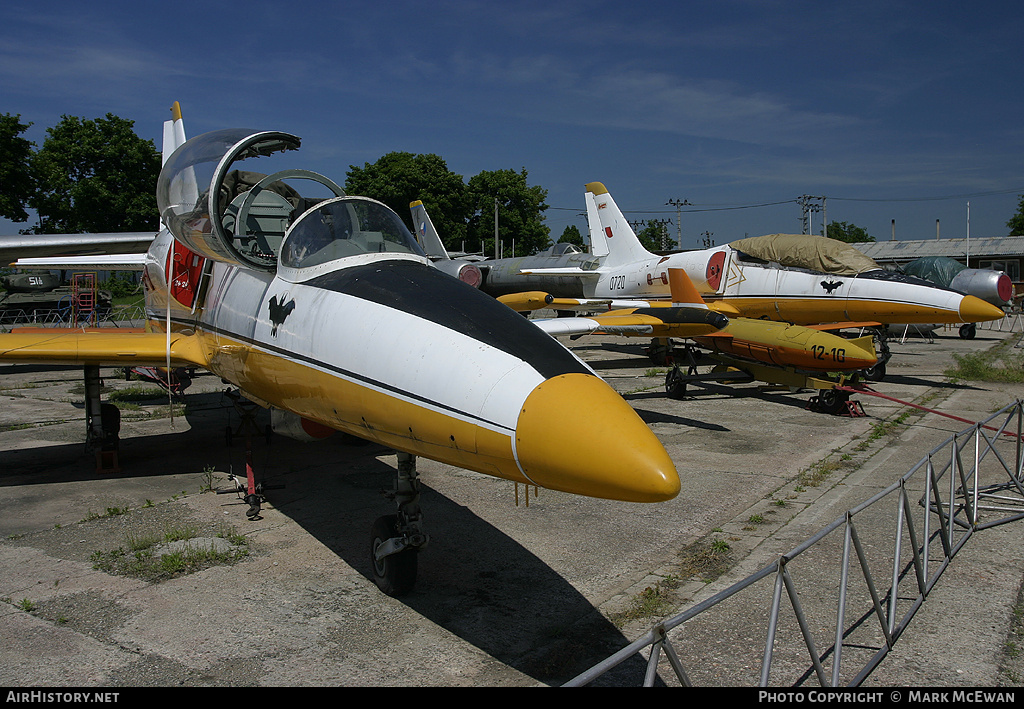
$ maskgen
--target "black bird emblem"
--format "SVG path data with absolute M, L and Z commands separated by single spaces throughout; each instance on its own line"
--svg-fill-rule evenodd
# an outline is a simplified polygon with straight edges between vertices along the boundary
M 278 328 L 295 308 L 295 302 L 293 298 L 286 303 L 287 293 L 281 295 L 279 302 L 278 296 L 272 296 L 268 303 L 270 320 L 273 326 L 270 334 L 276 338 Z
M 821 281 L 820 285 L 825 289 L 827 293 L 831 294 L 837 288 L 842 285 L 842 282 L 834 281 L 826 281 Z

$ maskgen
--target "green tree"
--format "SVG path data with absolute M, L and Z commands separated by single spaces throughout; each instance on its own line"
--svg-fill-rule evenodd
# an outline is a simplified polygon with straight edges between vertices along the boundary
M 407 226 L 412 230 L 410 202 L 421 200 L 446 247 L 456 247 L 465 239 L 466 223 L 469 212 L 466 199 L 466 187 L 462 176 L 451 172 L 442 158 L 433 154 L 414 154 L 406 152 L 392 152 L 383 156 L 374 163 L 365 163 L 363 167 L 350 166 L 344 187 L 348 194 L 370 197 L 386 204 L 402 217 Z
M 37 187 L 28 203 L 39 214 L 39 224 L 30 231 L 37 233 L 115 232 L 155 230 L 160 222 L 154 191 L 161 166 L 161 158 L 152 141 L 139 138 L 133 131 L 134 122 L 108 113 L 105 118 L 90 120 L 65 115 L 59 124 L 47 130 L 48 135 L 42 147 L 32 158 L 32 171 Z
M 588 250 L 582 235 L 577 226 L 573 225 L 569 225 L 564 229 L 562 234 L 558 241 L 561 243 L 571 243 L 577 246 L 583 250 Z
M 470 210 L 470 216 L 467 226 L 467 241 L 471 244 L 480 244 L 484 254 L 494 254 L 495 212 L 497 208 L 498 234 L 506 249 L 514 248 L 515 255 L 530 255 L 551 246 L 550 228 L 544 224 L 544 211 L 549 207 L 545 202 L 548 190 L 527 184 L 527 172 L 524 167 L 519 173 L 509 169 L 493 171 L 483 171 L 470 179 L 467 188 Z M 508 251 L 503 251 L 503 256 L 513 255 Z
M 1017 212 L 1005 225 L 1011 229 L 1009 236 L 1020 236 L 1024 235 L 1024 195 L 1021 194 Z
M 863 229 L 847 222 L 841 222 L 833 221 L 828 224 L 827 234 L 828 238 L 848 243 L 854 243 L 875 242 L 875 238 L 871 236 Z
M 21 136 L 32 124 L 20 124 L 20 114 L 13 116 L 8 113 L 0 116 L 0 216 L 19 222 L 28 220 L 28 215 L 24 208 L 33 192 L 34 185 L 31 172 L 31 161 L 34 144 Z
M 676 240 L 668 236 L 666 224 L 656 221 L 648 224 L 637 235 L 642 246 L 648 251 L 653 253 L 673 249 L 676 245 Z

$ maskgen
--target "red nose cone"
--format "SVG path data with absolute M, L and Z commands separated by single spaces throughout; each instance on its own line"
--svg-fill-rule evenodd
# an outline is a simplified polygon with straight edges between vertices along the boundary
M 1013 297 L 1013 288 L 1011 280 L 1006 274 L 1002 274 L 998 279 L 997 286 L 997 293 L 999 298 L 1003 301 L 1009 303 Z

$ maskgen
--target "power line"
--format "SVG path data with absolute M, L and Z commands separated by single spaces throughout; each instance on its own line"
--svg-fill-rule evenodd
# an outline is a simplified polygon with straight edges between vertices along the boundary
M 1024 187 L 1012 189 L 1000 190 L 931 197 L 895 198 L 873 198 L 839 197 L 828 195 L 827 199 L 840 201 L 890 203 L 899 202 L 926 202 L 964 199 L 1018 193 L 1024 195 Z M 677 210 L 649 209 L 620 210 L 625 214 L 656 214 L 677 212 L 677 219 L 681 213 L 693 213 L 740 210 L 768 207 L 795 203 L 799 203 L 801 198 L 796 198 L 771 202 L 742 205 L 715 205 L 704 207 L 681 210 L 682 203 L 678 205 L 671 201 L 667 204 L 677 206 Z M 548 207 L 549 210 L 579 212 L 579 208 Z

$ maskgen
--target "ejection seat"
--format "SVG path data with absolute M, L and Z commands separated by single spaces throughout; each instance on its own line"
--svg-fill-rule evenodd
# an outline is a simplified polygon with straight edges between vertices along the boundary
M 241 173 L 233 182 L 238 193 L 232 196 L 221 220 L 224 229 L 233 236 L 235 249 L 242 255 L 271 265 L 275 263 L 282 242 L 289 226 L 304 212 L 323 200 L 302 197 L 295 189 L 285 183 L 285 179 L 307 179 L 326 185 L 336 196 L 344 196 L 344 191 L 332 181 L 317 173 L 299 169 L 288 169 L 268 175 L 253 173 Z

